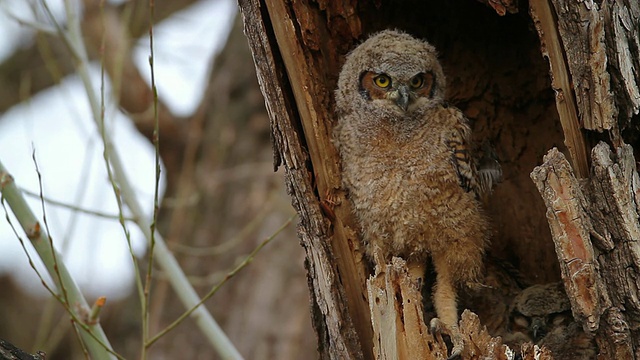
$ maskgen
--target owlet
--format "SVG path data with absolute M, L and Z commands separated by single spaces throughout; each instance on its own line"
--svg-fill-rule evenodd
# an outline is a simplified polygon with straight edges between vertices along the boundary
M 394 256 L 403 257 L 407 262 L 411 273 L 422 271 L 430 256 L 437 274 L 432 300 L 438 317 L 431 321 L 432 329 L 445 331 L 450 335 L 454 346 L 452 356 L 459 355 L 463 349 L 463 341 L 458 328 L 457 286 L 474 282 L 481 269 L 484 253 L 490 233 L 489 226 L 478 199 L 486 185 L 480 181 L 469 150 L 470 127 L 462 112 L 444 102 L 445 78 L 434 47 L 405 33 L 390 30 L 377 33 L 354 49 L 347 57 L 340 74 L 336 94 L 337 125 L 334 140 L 342 157 L 343 181 L 361 229 L 365 253 L 375 262 L 387 262 Z
M 525 289 L 514 298 L 510 315 L 511 323 L 511 333 L 504 338 L 508 344 L 516 349 L 524 342 L 530 341 L 537 345 L 547 347 L 556 359 L 571 360 L 580 360 L 595 359 L 597 354 L 597 347 L 593 336 L 583 331 L 579 323 L 575 321 L 572 315 L 570 302 L 562 282 L 553 282 L 555 283 L 533 285 Z M 509 344 L 511 339 L 514 344 Z

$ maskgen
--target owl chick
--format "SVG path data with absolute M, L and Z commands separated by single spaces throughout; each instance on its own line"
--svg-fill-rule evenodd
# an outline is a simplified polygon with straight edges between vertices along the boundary
M 555 358 L 571 360 L 594 359 L 597 353 L 594 338 L 585 332 L 572 316 L 570 304 L 563 285 L 560 281 L 554 283 L 533 285 L 525 289 L 518 295 L 514 299 L 511 312 L 511 331 L 510 336 L 505 337 L 505 342 L 513 347 L 518 348 L 522 342 L 531 341 L 538 345 L 547 347 Z M 513 344 L 509 344 L 510 339 L 515 340 Z
M 433 46 L 402 32 L 387 30 L 374 35 L 353 50 L 347 57 L 340 74 L 336 94 L 337 126 L 335 132 L 335 141 L 341 155 L 344 187 L 348 190 L 356 218 L 361 228 L 365 252 L 375 263 L 388 262 L 394 255 L 406 259 L 411 274 L 424 273 L 424 266 L 430 255 L 436 274 L 436 282 L 432 297 L 437 316 L 430 324 L 433 329 L 448 332 L 453 342 L 452 358 L 463 351 L 463 341 L 458 328 L 457 286 L 474 282 L 481 270 L 483 256 L 489 237 L 489 225 L 478 200 L 480 190 L 487 186 L 480 186 L 469 148 L 470 127 L 461 111 L 444 103 L 445 77 Z

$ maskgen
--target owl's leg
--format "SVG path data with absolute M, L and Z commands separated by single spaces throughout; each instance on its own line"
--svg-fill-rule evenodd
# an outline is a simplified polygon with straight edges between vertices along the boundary
M 433 254 L 434 266 L 437 274 L 435 287 L 433 293 L 433 302 L 438 317 L 431 320 L 430 325 L 433 332 L 445 332 L 450 336 L 453 346 L 449 359 L 453 359 L 460 356 L 464 348 L 463 338 L 458 327 L 458 320 L 456 291 L 451 271 L 450 265 Z

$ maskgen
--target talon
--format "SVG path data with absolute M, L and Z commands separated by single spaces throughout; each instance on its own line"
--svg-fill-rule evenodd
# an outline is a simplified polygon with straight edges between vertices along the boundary
M 432 333 L 436 333 L 440 334 L 445 333 L 449 335 L 453 346 L 450 356 L 447 358 L 448 360 L 459 359 L 464 349 L 464 342 L 463 337 L 456 325 L 452 326 L 448 326 L 442 322 L 439 318 L 433 318 L 430 322 L 430 329 Z
M 408 269 L 409 275 L 418 290 L 422 289 L 423 283 L 424 283 L 425 273 L 425 265 L 421 263 L 413 263 L 408 265 Z
M 453 342 L 453 347 L 451 353 L 451 354 L 448 358 L 448 360 L 459 359 L 461 358 L 461 355 L 464 348 L 464 345 L 463 340 L 461 334 L 458 333 L 457 336 L 451 336 L 452 344 Z M 459 339 L 454 340 L 454 337 L 456 337 Z
M 444 329 L 444 324 L 437 318 L 432 318 L 430 322 L 430 331 L 435 334 L 442 334 Z

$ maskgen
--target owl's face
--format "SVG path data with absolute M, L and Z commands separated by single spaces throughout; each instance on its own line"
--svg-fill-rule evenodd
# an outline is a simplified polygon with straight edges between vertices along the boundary
M 511 322 L 512 332 L 521 332 L 529 335 L 532 340 L 536 341 L 544 337 L 547 333 L 560 326 L 566 326 L 573 321 L 570 304 L 561 282 L 532 286 L 524 290 L 514 299 L 513 308 L 511 312 Z
M 403 112 L 409 111 L 409 107 L 413 109 L 431 101 L 434 95 L 434 76 L 432 72 L 418 72 L 412 75 L 410 74 L 396 72 L 392 75 L 384 72 L 368 71 L 363 71 L 360 76 L 360 93 L 363 98 L 374 103 L 378 106 L 386 107 L 395 105 Z
M 354 49 L 347 57 L 339 78 L 336 102 L 339 113 L 343 114 L 357 112 L 358 118 L 367 119 L 407 120 L 419 118 L 428 109 L 443 102 L 445 82 L 443 71 L 438 61 L 435 49 L 429 44 L 404 33 L 388 30 L 376 34 Z
M 527 334 L 534 342 L 540 340 L 550 331 L 560 326 L 566 326 L 573 321 L 571 311 L 566 311 L 557 313 L 541 314 L 537 316 L 528 316 L 518 312 L 512 314 L 512 332 L 521 332 Z

